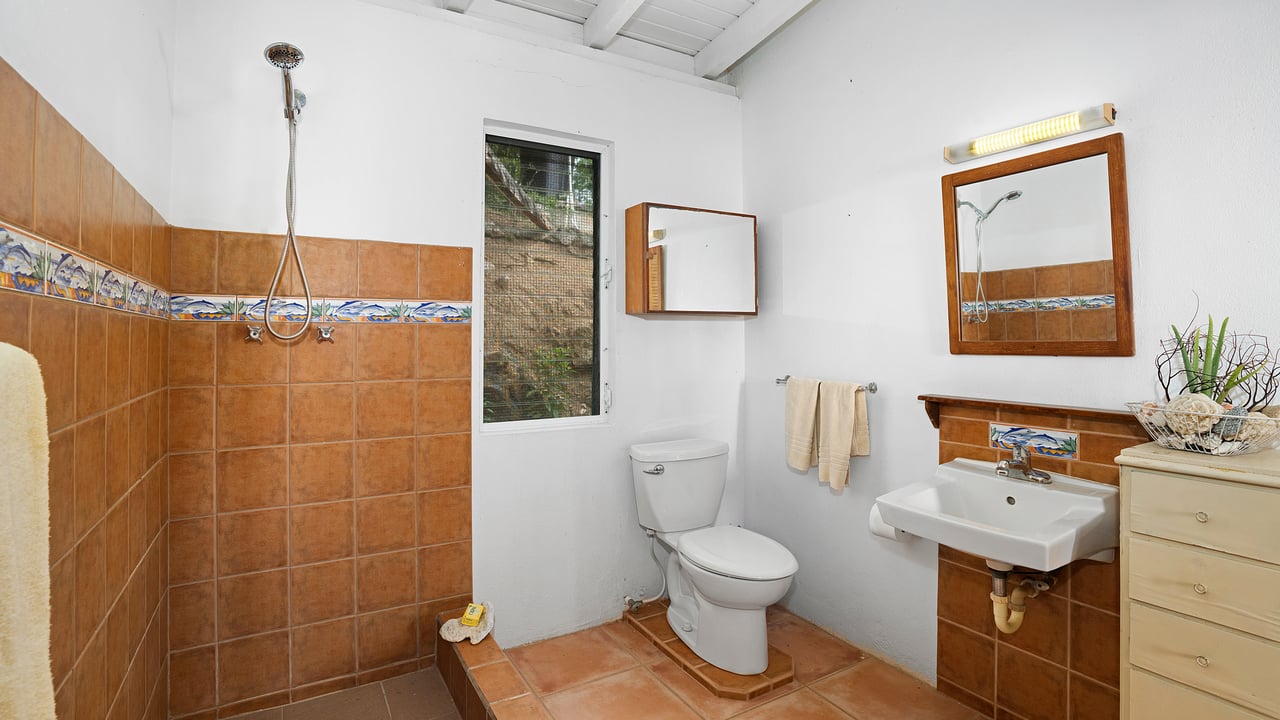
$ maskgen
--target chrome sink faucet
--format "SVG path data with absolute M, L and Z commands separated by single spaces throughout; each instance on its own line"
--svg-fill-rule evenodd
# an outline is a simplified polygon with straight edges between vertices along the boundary
M 1012 447 L 1013 453 L 1012 460 L 1002 460 L 997 463 L 995 472 L 999 475 L 1015 479 L 1044 484 L 1051 484 L 1052 480 L 1050 474 L 1044 471 L 1031 468 L 1030 452 L 1025 444 L 1017 444 Z

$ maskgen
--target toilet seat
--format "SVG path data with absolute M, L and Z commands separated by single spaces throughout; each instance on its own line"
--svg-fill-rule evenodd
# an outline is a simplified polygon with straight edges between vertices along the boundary
M 696 530 L 682 534 L 678 541 L 677 550 L 685 560 L 711 573 L 744 580 L 767 581 L 791 577 L 798 571 L 798 562 L 789 550 L 772 539 L 737 526 L 720 526 Z

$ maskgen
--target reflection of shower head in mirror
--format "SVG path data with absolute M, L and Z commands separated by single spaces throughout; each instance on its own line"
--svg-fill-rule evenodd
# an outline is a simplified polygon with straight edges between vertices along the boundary
M 974 298 L 975 313 L 967 318 L 967 322 L 984 323 L 988 321 L 988 312 L 985 293 L 983 287 L 983 261 L 982 228 L 983 224 L 994 212 L 1001 202 L 1016 200 L 1022 196 L 1023 192 L 1019 190 L 1012 190 L 999 198 L 984 212 L 971 202 L 963 200 L 957 202 L 957 211 L 963 206 L 967 206 L 975 212 L 976 218 L 974 223 L 976 252 L 976 278 Z
M 1021 197 L 1023 193 L 1019 190 L 1014 190 L 1007 193 L 1001 197 L 982 215 L 982 219 L 984 220 L 990 217 L 1001 203 L 1007 200 L 1010 201 L 1015 200 Z
M 997 207 L 1003 202 L 1007 200 L 1011 201 L 1020 198 L 1023 193 L 1019 190 L 1013 190 L 1000 197 L 993 205 L 984 212 L 971 202 L 962 200 L 957 203 L 957 209 L 962 206 L 967 206 L 972 209 L 977 216 L 979 222 L 987 220 Z

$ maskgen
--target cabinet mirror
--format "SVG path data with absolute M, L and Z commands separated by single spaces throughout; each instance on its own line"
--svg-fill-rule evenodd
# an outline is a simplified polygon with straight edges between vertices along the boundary
M 942 177 L 950 341 L 952 354 L 987 354 L 1128 356 L 1134 353 L 1130 285 L 1127 204 L 1123 140 L 1119 133 Z
M 752 215 L 643 202 L 626 211 L 626 309 L 629 314 L 698 314 L 753 315 L 757 314 L 756 218 Z

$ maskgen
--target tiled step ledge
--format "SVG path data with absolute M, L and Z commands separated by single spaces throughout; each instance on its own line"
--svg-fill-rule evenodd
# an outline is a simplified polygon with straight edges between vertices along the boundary
M 491 634 L 474 646 L 468 639 L 453 644 L 439 637 L 438 629 L 447 620 L 461 617 L 465 607 L 437 615 L 436 653 L 438 668 L 454 703 L 464 720 L 552 720 Z

